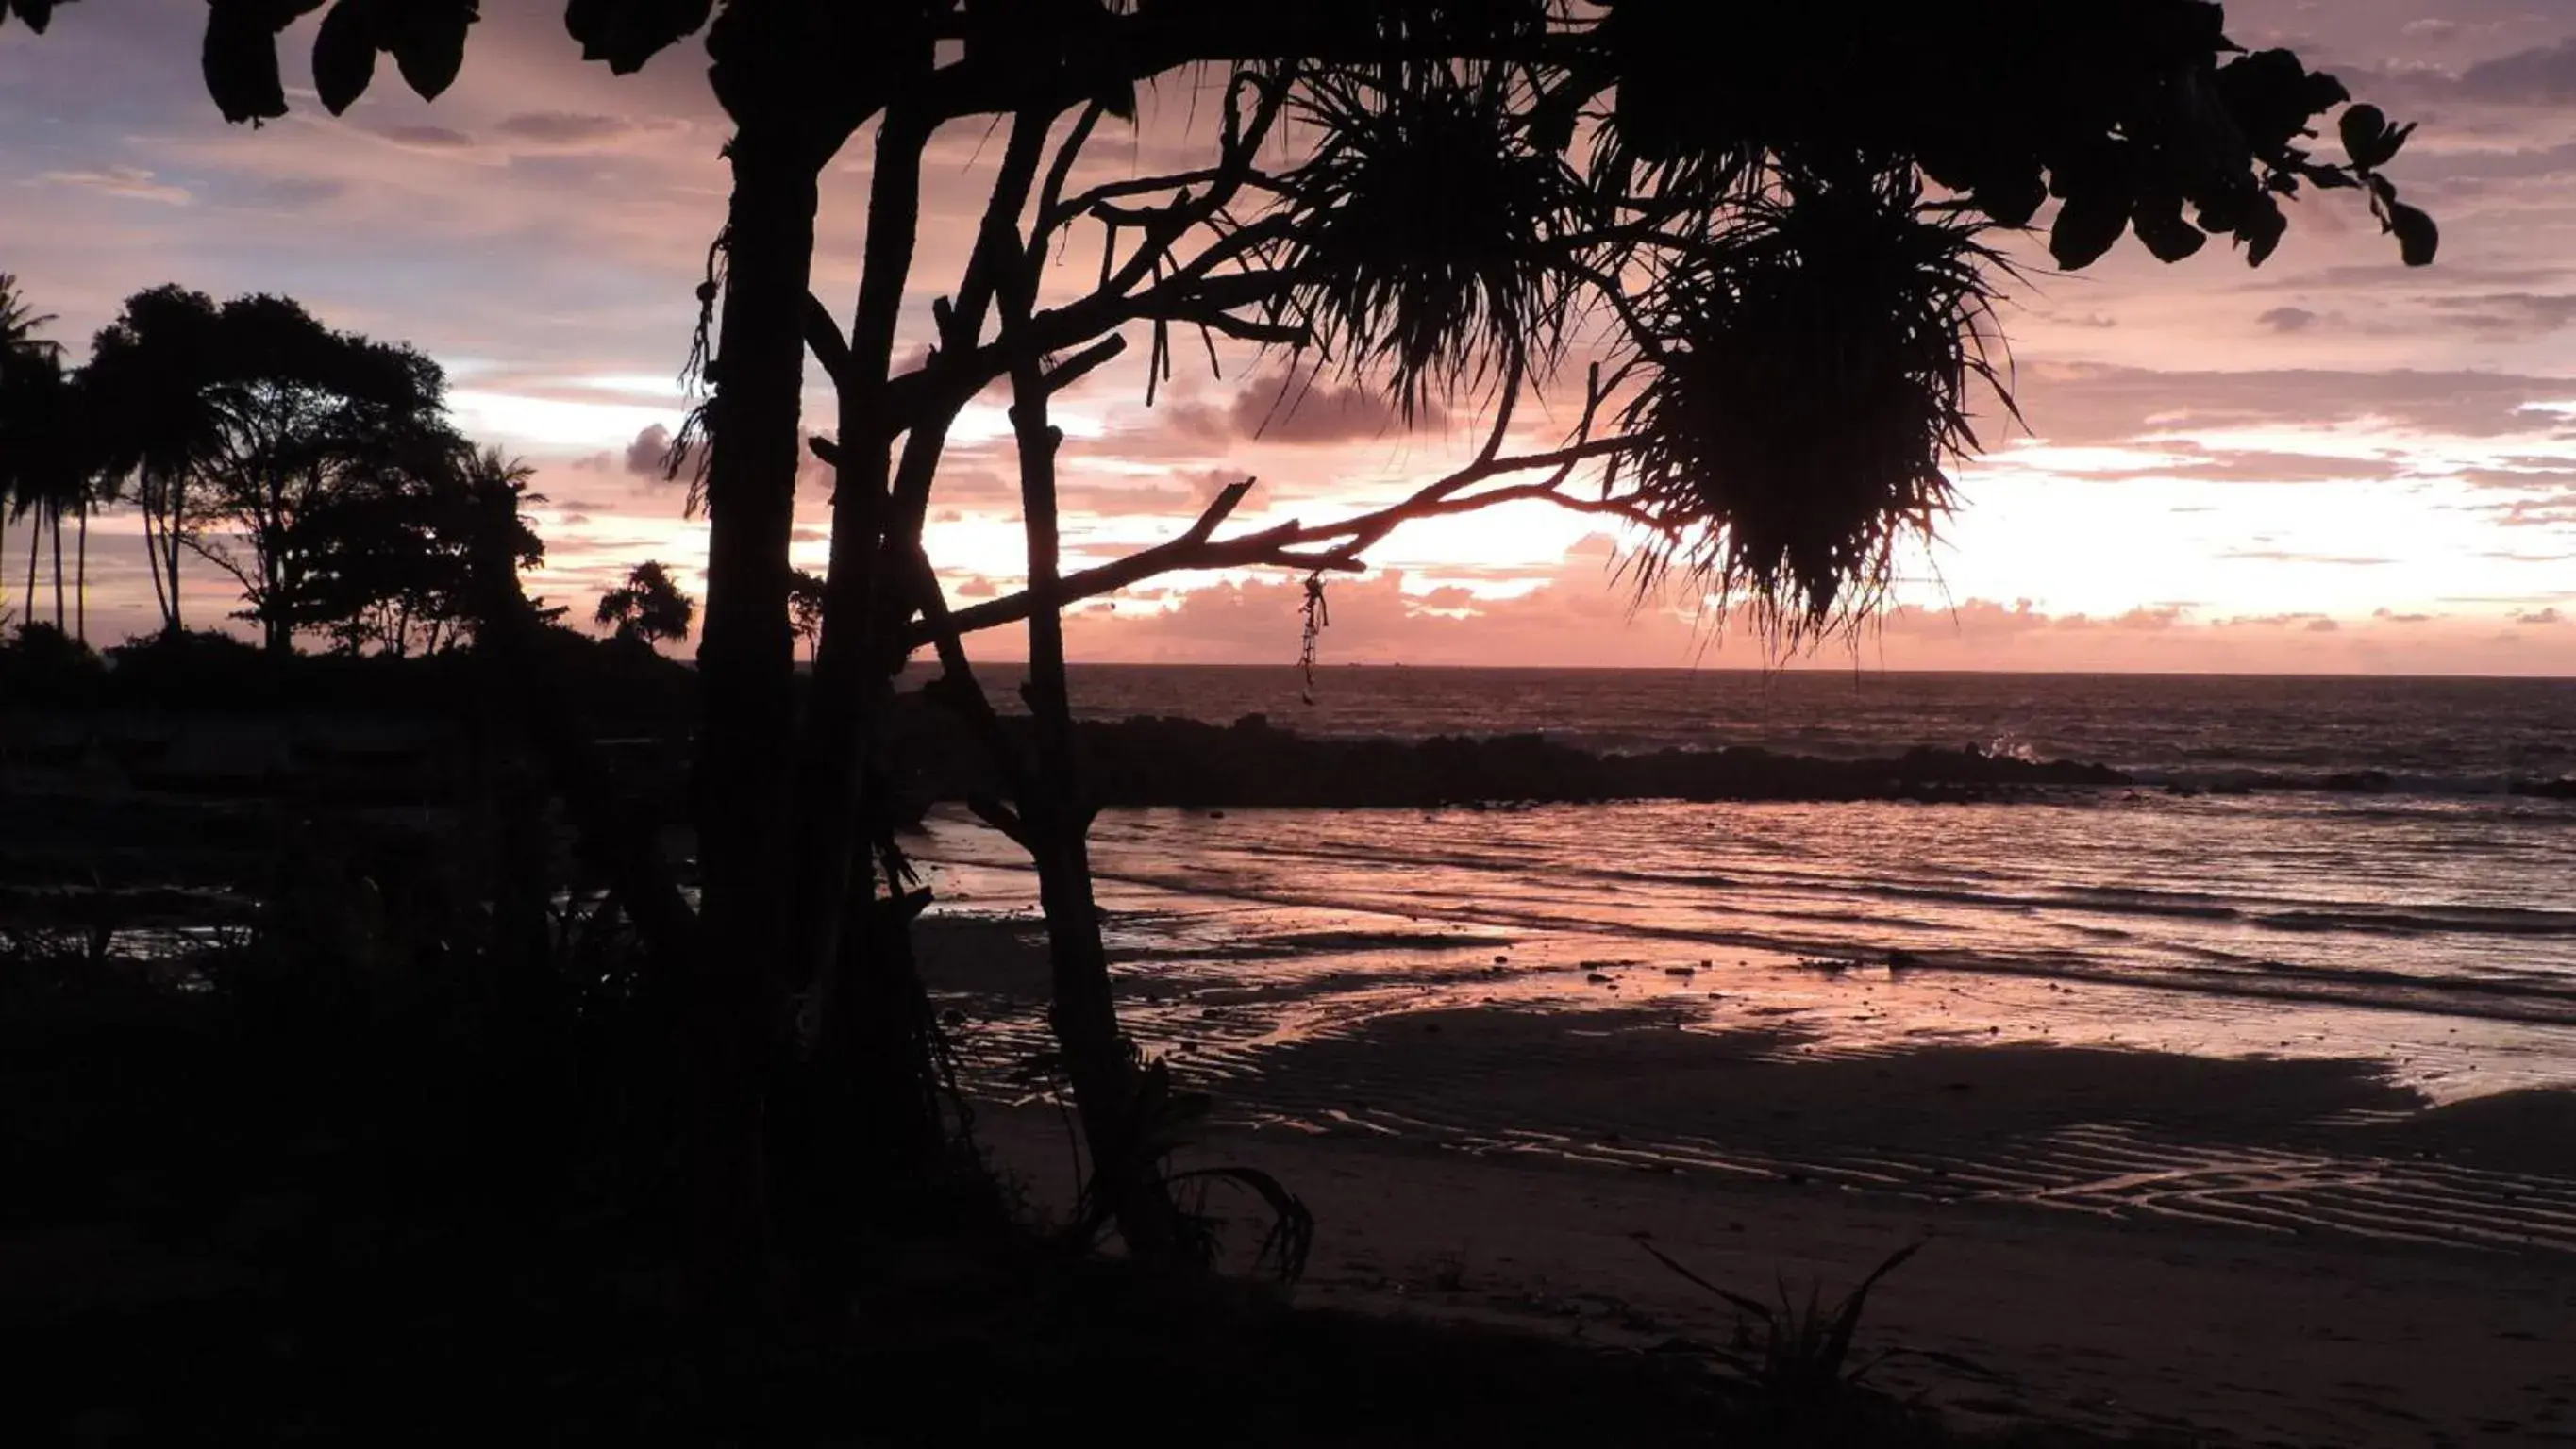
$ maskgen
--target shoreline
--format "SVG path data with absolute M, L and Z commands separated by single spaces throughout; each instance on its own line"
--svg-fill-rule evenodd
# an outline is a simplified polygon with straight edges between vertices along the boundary
M 1729 1341 L 1733 1312 L 1648 1257 L 1642 1238 L 1716 1283 L 1762 1298 L 1820 1283 L 1827 1303 L 1898 1247 L 1930 1241 L 1871 1298 L 1859 1350 L 1905 1349 L 1874 1376 L 1968 1426 L 2050 1422 L 2157 1443 L 2326 1443 L 2370 1449 L 2493 1436 L 2576 1444 L 2576 1372 L 2564 1360 L 2565 1325 L 2576 1320 L 2576 1091 L 2525 1091 L 2437 1106 L 2363 1061 L 2249 1060 L 2026 1043 L 1833 1052 L 1780 1027 L 1692 1030 L 1647 1003 L 1420 1007 L 1385 998 L 1344 1016 L 1291 990 L 1166 981 L 1131 957 L 1121 993 L 1190 1086 L 1215 1093 L 1218 1113 L 1177 1166 L 1247 1165 L 1271 1172 L 1312 1207 L 1319 1230 L 1302 1302 L 1508 1327 L 1626 1348 Z M 1060 1111 L 1016 1069 L 1042 1047 L 1043 951 L 1028 920 L 945 918 L 924 930 L 924 973 L 973 1050 L 965 1066 L 987 1150 L 1040 1204 L 1062 1209 L 1074 1175 Z M 1226 1201 L 1238 1248 L 1261 1234 L 1257 1207 Z M 1277 1023 L 1299 1010 L 1320 1018 L 1285 1036 Z
M 2253 1233 L 2219 1225 L 2111 1220 L 1988 1203 L 1927 1204 L 1824 1186 L 1646 1173 L 1525 1154 L 1478 1156 L 1394 1141 L 1221 1128 L 1182 1154 L 1182 1166 L 1251 1165 L 1276 1175 L 1315 1211 L 1318 1235 L 1300 1302 L 1528 1330 L 1560 1340 L 1650 1350 L 1673 1342 L 1728 1343 L 1734 1313 L 1654 1261 L 1638 1244 L 1649 1242 L 1712 1281 L 1762 1299 L 1819 1285 L 1828 1304 L 1898 1247 L 1927 1244 L 1873 1293 L 1855 1345 L 1862 1358 L 1895 1349 L 1871 1380 L 1902 1395 L 1918 1393 L 1963 1428 L 2058 1424 L 2145 1444 L 2311 1444 L 2394 1449 L 2503 1436 L 2515 1443 L 2576 1443 L 2576 1371 L 2565 1361 L 2564 1328 L 2576 1303 L 2576 1263 L 2565 1258 Z M 1044 1202 L 1061 1202 L 1068 1171 L 1061 1125 L 1046 1108 L 994 1109 L 980 1116 L 991 1155 Z M 1236 1237 L 1259 1236 L 1250 1208 L 1243 1215 Z
M 1470 990 L 1430 990 L 1425 980 L 1226 984 L 1220 977 L 1167 978 L 1133 957 L 1117 968 L 1129 1029 L 1218 1098 L 1227 1127 L 1395 1142 L 1471 1155 L 1526 1153 L 1650 1174 L 1829 1185 L 1938 1203 L 2018 1204 L 2086 1215 L 2215 1223 L 2250 1232 L 2547 1252 L 2576 1264 L 2576 1086 L 2519 1088 L 2439 1100 L 2369 1058 L 2238 1056 L 1994 1035 L 1837 1041 L 1795 1014 L 1757 1005 L 1709 1016 L 1684 999 L 1484 992 L 1500 975 L 1463 962 L 1439 978 Z M 967 1082 L 996 1101 L 1028 1096 L 1022 1065 L 1045 1050 L 1043 944 L 1027 921 L 932 918 L 921 945 L 926 983 L 959 1016 Z

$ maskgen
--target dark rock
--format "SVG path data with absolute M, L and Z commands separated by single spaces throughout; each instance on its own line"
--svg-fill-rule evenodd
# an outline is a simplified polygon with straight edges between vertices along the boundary
M 1226 727 L 1166 716 L 1083 723 L 1078 730 L 1089 794 L 1103 806 L 1167 806 L 1199 809 L 1275 807 L 1438 807 L 1518 810 L 1535 805 L 1654 799 L 1693 801 L 1903 799 L 1933 801 L 1984 800 L 2034 790 L 2126 785 L 2129 777 L 2100 765 L 2062 761 L 2033 762 L 1970 750 L 1919 748 L 1896 758 L 1832 760 L 1746 747 L 1600 755 L 1530 734 L 1422 739 L 1311 737 L 1246 718 Z M 940 798 L 953 800 L 999 788 L 982 753 L 955 720 L 913 695 L 898 734 L 907 765 Z M 1011 717 L 1005 727 L 1024 731 L 1027 721 Z

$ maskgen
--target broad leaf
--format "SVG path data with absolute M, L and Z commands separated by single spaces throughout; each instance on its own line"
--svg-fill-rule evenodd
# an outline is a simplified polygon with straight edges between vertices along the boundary
M 0 23 L 4 23 L 12 9 L 36 33 L 41 34 L 47 29 L 55 0 L 0 0 Z
M 286 115 L 286 107 L 275 48 L 275 32 L 264 25 L 249 5 L 216 3 L 210 7 L 200 62 L 209 93 L 227 122 L 261 121 Z
M 637 70 L 656 53 L 704 27 L 712 10 L 714 0 L 568 0 L 564 17 L 568 31 L 582 46 L 585 59 L 607 61 L 613 73 L 626 74 Z
M 385 47 L 391 50 L 406 81 L 423 100 L 434 99 L 452 83 L 461 66 L 467 33 L 479 17 L 479 0 L 411 0 L 385 38 Z
M 316 35 L 312 56 L 313 75 L 320 100 L 333 115 L 342 114 L 365 92 L 372 80 L 378 43 L 379 0 L 340 0 L 323 19 Z
M 1971 193 L 1971 198 L 1999 227 L 2016 228 L 2028 225 L 2046 198 L 2046 186 L 2039 167 L 2035 163 L 2003 177 L 1991 177 L 1978 181 Z
M 2071 271 L 2085 267 L 2109 251 L 2129 224 L 2130 199 L 2121 191 L 2105 189 L 2081 191 L 2066 200 L 2051 229 L 2050 253 L 2059 267 Z
M 275 47 L 276 37 L 292 22 L 322 5 L 323 0 L 209 0 L 208 21 L 200 61 L 210 96 L 228 121 L 263 121 L 287 114 Z
M 2260 266 L 2275 250 L 2286 232 L 2288 223 L 2277 202 L 2269 194 L 2257 193 L 2253 207 L 2237 230 L 2238 237 L 2246 243 L 2249 266 Z
M 2182 219 L 2180 195 L 2171 193 L 2151 194 L 2139 196 L 2132 212 L 2131 223 L 2140 240 L 2160 262 L 2173 263 L 2187 258 L 2199 251 L 2206 243 L 2206 234 Z
M 2346 109 L 2339 121 L 2340 138 L 2354 166 L 2365 171 L 2384 166 L 2396 156 L 2413 129 L 2412 125 L 2401 128 L 2390 125 L 2380 108 L 2367 104 L 2356 104 Z
M 2439 241 L 2438 229 L 2432 218 L 2422 211 L 2404 203 L 2390 203 L 2387 227 L 2398 237 L 2403 262 L 2409 266 L 2426 266 L 2434 261 Z
M 2339 135 L 2346 151 L 2355 164 L 2366 168 L 2379 164 L 2370 157 L 2387 125 L 2384 112 L 2375 105 L 2364 103 L 2351 106 L 2341 116 L 2338 125 Z

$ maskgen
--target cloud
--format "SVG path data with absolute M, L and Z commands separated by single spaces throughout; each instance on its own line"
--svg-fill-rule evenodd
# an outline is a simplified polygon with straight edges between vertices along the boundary
M 2434 41 L 2445 40 L 2456 34 L 2459 28 L 2457 22 L 2449 19 L 2434 17 L 2411 20 L 2401 27 L 2401 33 L 2411 38 Z
M 2576 38 L 2569 38 L 2550 46 L 2530 49 L 2474 64 L 2459 75 L 2450 89 L 2462 98 L 2489 103 L 2515 105 L 2553 105 L 2576 101 Z
M 2399 562 L 2389 557 L 2309 554 L 2275 549 L 2227 549 L 2216 556 L 2224 559 L 2292 563 L 2320 564 L 2342 566 L 2382 566 Z
M 2302 369 L 2223 371 L 2164 370 L 2103 364 L 2033 362 L 2020 368 L 2020 402 L 2034 432 L 2051 443 L 2077 445 L 2125 442 L 2153 434 L 2179 434 L 2200 428 L 2315 427 L 2368 420 L 2399 430 L 2473 438 L 2508 436 L 2537 429 L 2530 405 L 2576 397 L 2576 380 L 2492 371 L 2346 370 Z
M 1175 517 L 1187 514 L 1194 506 L 1193 494 L 1188 489 L 1160 481 L 1126 479 L 1114 481 L 1063 481 L 1058 488 L 1059 503 L 1067 511 L 1087 513 L 1099 517 Z
M 2335 622 L 2327 616 L 2310 611 L 2298 611 L 2256 616 L 2234 616 L 2215 621 L 2213 627 L 2224 629 L 2233 628 L 2259 628 L 2274 629 L 2298 626 L 2312 632 L 2330 632 L 2336 627 Z M 2325 629 L 2317 629 L 2319 624 L 2326 625 Z
M 1330 581 L 1331 624 L 1321 640 L 1324 661 L 1629 666 L 1789 664 L 1814 667 L 2108 669 L 2515 672 L 2559 667 L 2561 651 L 2510 654 L 2489 638 L 2506 617 L 2494 607 L 2457 619 L 2389 611 L 2344 618 L 2316 609 L 2198 621 L 2182 603 L 2148 604 L 2117 615 L 2052 614 L 2030 599 L 1969 598 L 1951 607 L 1902 606 L 1812 652 L 1774 662 L 1746 615 L 1693 614 L 1686 599 L 1640 605 L 1606 573 L 1606 540 L 1579 546 L 1532 580 L 1537 586 L 1504 597 L 1395 571 Z M 1302 581 L 1264 575 L 1172 590 L 1141 590 L 1090 605 L 1067 620 L 1077 658 L 1150 662 L 1284 661 L 1294 656 Z M 2525 628 L 2522 650 L 2576 631 L 2542 634 Z
M 42 172 L 39 180 L 52 184 L 74 186 L 122 198 L 182 206 L 191 204 L 191 193 L 182 187 L 157 181 L 154 171 L 129 166 Z
M 436 152 L 461 152 L 475 149 L 474 139 L 465 133 L 443 126 L 417 124 L 382 127 L 375 132 L 380 138 L 406 149 Z
M 1184 435 L 1210 441 L 1256 441 L 1297 446 L 1333 445 L 1400 437 L 1411 431 L 1435 432 L 1446 424 L 1447 414 L 1435 405 L 1427 406 L 1408 423 L 1388 396 L 1361 383 L 1342 384 L 1282 374 L 1253 382 L 1224 403 L 1183 402 L 1172 407 L 1169 426 Z
M 2385 481 L 2407 475 L 2411 462 L 2402 454 L 2347 455 L 2306 453 L 2254 448 L 2216 448 L 2185 438 L 2143 434 L 2107 443 L 2085 444 L 2083 454 L 2057 452 L 2054 438 L 2033 451 L 2015 448 L 1988 455 L 1974 467 L 2033 472 L 2099 482 L 2182 480 L 2194 482 L 2241 482 L 2280 484 Z M 2188 506 L 2178 506 L 2174 511 L 2195 511 Z
M 659 481 L 668 478 L 673 450 L 673 438 L 668 428 L 659 422 L 643 428 L 623 451 L 623 466 L 626 473 Z
M 2180 605 L 2143 606 L 2129 610 L 2109 621 L 2113 628 L 2143 631 L 2160 631 L 2172 629 L 2181 623 L 2186 610 Z
M 525 145 L 555 150 L 600 150 L 634 141 L 675 134 L 690 129 L 687 121 L 665 117 L 648 118 L 562 111 L 543 111 L 512 114 L 492 127 L 496 136 Z
M 2493 340 L 2530 340 L 2562 329 L 2576 321 L 2576 295 L 2561 294 L 2509 293 L 2428 298 L 2436 314 L 2435 323 Z
M 2292 334 L 2307 330 L 2319 320 L 2319 314 L 2303 308 L 2292 306 L 2281 306 L 2265 311 L 2256 318 L 2257 323 L 2277 333 Z
M 2510 616 L 2515 624 L 2528 626 L 2553 626 L 2565 622 L 2565 616 L 2555 605 L 2534 611 L 2517 611 Z

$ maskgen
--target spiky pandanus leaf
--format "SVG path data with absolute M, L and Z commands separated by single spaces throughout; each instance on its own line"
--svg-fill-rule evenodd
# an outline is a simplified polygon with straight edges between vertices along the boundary
M 1677 569 L 1727 601 L 1751 604 L 1763 628 L 1791 644 L 1860 621 L 1883 600 L 1901 542 L 1931 536 L 1952 505 L 1951 461 L 1979 447 L 1972 410 L 1982 389 L 2011 413 L 2009 384 L 1993 355 L 1992 289 L 2010 266 L 1978 240 L 1980 224 L 1926 202 L 1910 167 L 1852 165 L 1824 174 L 1804 166 L 1784 169 L 1775 185 L 1713 223 L 1706 244 L 1672 266 L 1648 291 L 1637 319 L 1638 385 L 1623 407 L 1622 428 L 1641 442 L 1610 476 L 1610 489 L 1654 524 L 1654 537 L 1636 565 L 1642 587 Z
M 1282 179 L 1288 239 L 1273 258 L 1293 278 L 1276 315 L 1308 330 L 1318 347 L 1346 373 L 1386 387 L 1409 420 L 1440 395 L 1507 377 L 1543 375 L 1561 347 L 1572 286 L 1565 241 L 1583 230 L 1598 201 L 1557 150 L 1533 143 L 1527 79 L 1504 67 L 1413 67 L 1401 72 L 1327 71 L 1302 85 L 1297 113 L 1322 134 L 1310 158 Z

